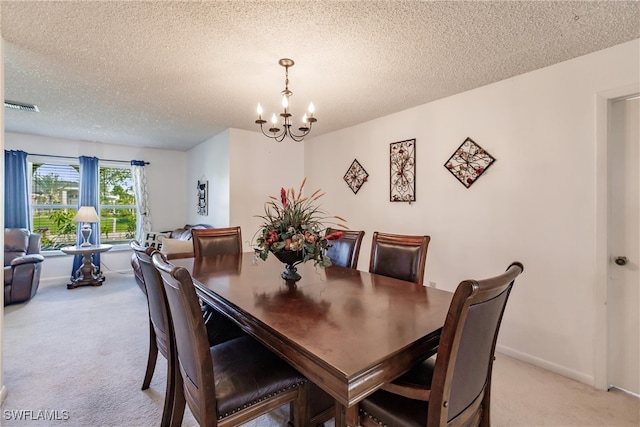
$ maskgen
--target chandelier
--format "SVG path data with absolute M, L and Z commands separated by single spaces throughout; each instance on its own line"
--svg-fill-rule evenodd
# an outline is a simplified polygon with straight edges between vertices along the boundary
M 289 88 L 288 69 L 294 65 L 294 61 L 287 58 L 279 59 L 279 64 L 285 68 L 285 88 L 282 92 L 282 104 L 284 111 L 280 115 L 282 118 L 282 130 L 278 126 L 278 119 L 274 112 L 271 119 L 271 126 L 266 133 L 263 126 L 267 121 L 262 118 L 263 109 L 259 102 L 257 107 L 258 119 L 254 122 L 260 125 L 260 129 L 264 135 L 279 142 L 283 141 L 287 135 L 296 142 L 301 142 L 304 138 L 311 130 L 312 124 L 318 121 L 313 117 L 314 109 L 313 103 L 309 103 L 308 114 L 304 114 L 302 121 L 303 125 L 297 129 L 300 133 L 294 133 L 291 128 L 292 124 L 291 121 L 292 115 L 289 111 L 289 99 L 293 93 Z

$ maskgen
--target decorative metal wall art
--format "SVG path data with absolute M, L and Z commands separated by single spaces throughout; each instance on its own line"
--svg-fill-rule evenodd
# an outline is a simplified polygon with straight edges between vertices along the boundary
M 367 172 L 355 158 L 351 165 L 343 177 L 345 181 L 351 190 L 356 194 L 362 186 L 367 180 L 369 175 Z
M 444 165 L 467 189 L 497 160 L 471 139 L 468 136 L 465 140 Z
M 208 181 L 203 177 L 198 181 L 197 186 L 197 197 L 198 201 L 197 208 L 197 213 L 200 215 L 208 215 Z
M 390 201 L 395 202 L 412 202 L 416 200 L 415 187 L 415 176 L 416 172 L 415 155 L 415 139 L 411 139 L 390 144 Z

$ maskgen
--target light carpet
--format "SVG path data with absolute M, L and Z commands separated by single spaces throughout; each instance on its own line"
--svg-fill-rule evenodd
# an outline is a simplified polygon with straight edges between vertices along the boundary
M 166 364 L 163 357 L 159 356 L 155 374 L 148 390 L 140 391 L 148 352 L 148 316 L 145 296 L 135 283 L 132 274 L 109 273 L 103 286 L 67 290 L 64 283 L 42 286 L 35 298 L 27 303 L 5 307 L 3 355 L 4 359 L 4 380 L 9 394 L 2 405 L 1 426 L 130 426 L 135 427 L 158 426 L 161 417 L 166 375 Z M 604 392 L 508 357 L 498 354 L 494 367 L 492 398 L 492 424 L 497 426 L 640 426 L 640 400 L 620 392 Z M 245 424 L 250 427 L 273 427 L 286 425 L 288 414 L 285 407 Z M 196 422 L 187 408 L 183 423 L 185 427 L 197 426 Z M 331 420 L 326 427 L 334 426 Z

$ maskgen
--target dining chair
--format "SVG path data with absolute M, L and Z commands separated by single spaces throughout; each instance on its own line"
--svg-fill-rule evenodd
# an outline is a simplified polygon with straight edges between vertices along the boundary
M 326 250 L 325 254 L 330 258 L 333 265 L 355 269 L 357 268 L 360 249 L 365 232 L 364 231 L 340 230 L 329 227 L 325 232 L 325 236 L 337 231 L 341 231 L 343 234 L 341 238 L 336 240 L 332 240 Z
M 145 248 L 138 241 L 131 241 L 130 246 L 138 259 L 146 291 L 149 317 L 149 351 L 146 371 L 142 386 L 142 390 L 148 389 L 156 366 L 158 351 L 167 361 L 166 387 L 161 426 L 177 425 L 181 419 L 177 421 L 171 419 L 175 392 L 177 371 L 176 370 L 176 355 L 173 328 L 170 316 L 164 288 L 159 274 L 152 262 L 151 256 L 158 251 L 152 247 Z
M 187 403 L 194 417 L 201 426 L 237 426 L 289 403 L 294 426 L 308 425 L 307 404 L 307 379 L 261 344 L 247 335 L 210 347 L 207 341 L 207 336 L 191 274 L 184 268 L 174 266 L 164 259 L 159 252 L 152 256 L 153 263 L 160 273 L 166 293 L 175 332 L 180 375 L 176 390 L 174 411 L 182 414 Z
M 192 237 L 194 249 L 194 254 L 195 258 L 213 255 L 230 254 L 242 253 L 242 248 L 241 227 L 237 226 L 235 227 L 205 229 L 192 229 Z
M 420 362 L 407 373 L 361 401 L 359 405 L 360 423 L 364 426 L 413 426 L 424 425 L 428 427 L 443 426 L 490 426 L 490 404 L 491 380 L 496 341 L 505 307 L 515 280 L 523 271 L 523 264 L 514 261 L 503 274 L 485 280 L 465 280 L 459 284 L 454 294 L 443 328 L 436 356 Z
M 233 255 L 242 253 L 241 227 L 237 226 L 236 227 L 216 228 L 194 228 L 191 230 L 194 252 L 194 257 L 198 260 L 208 256 L 219 255 Z M 216 340 L 225 340 L 241 334 L 241 331 L 237 325 L 217 310 L 208 304 L 201 301 L 201 305 L 206 321 L 207 329 L 210 335 L 209 339 L 211 343 Z M 211 323 L 217 325 L 215 328 L 208 327 Z
M 422 285 L 424 278 L 424 273 L 426 262 L 427 251 L 430 240 L 430 236 L 408 235 L 390 234 L 386 233 L 374 232 L 372 240 L 369 272 L 395 278 L 406 281 Z
M 176 378 L 180 375 L 176 368 L 176 354 L 173 327 L 166 295 L 160 274 L 153 264 L 151 257 L 158 250 L 152 247 L 143 247 L 138 241 L 131 241 L 130 246 L 138 259 L 145 286 L 148 306 L 150 339 L 146 373 L 143 381 L 142 390 L 148 389 L 155 370 L 158 352 L 167 360 L 167 383 L 165 393 L 165 400 L 161 425 L 174 425 L 182 419 L 171 420 Z M 205 322 L 209 344 L 215 345 L 245 334 L 235 323 L 220 314 L 211 313 L 206 307 L 201 307 L 201 312 Z

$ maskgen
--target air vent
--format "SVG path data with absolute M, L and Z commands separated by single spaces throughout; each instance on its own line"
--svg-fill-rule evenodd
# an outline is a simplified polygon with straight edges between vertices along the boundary
M 27 111 L 35 112 L 39 112 L 39 110 L 37 106 L 32 104 L 27 104 L 11 101 L 5 100 L 4 103 L 5 108 Z

